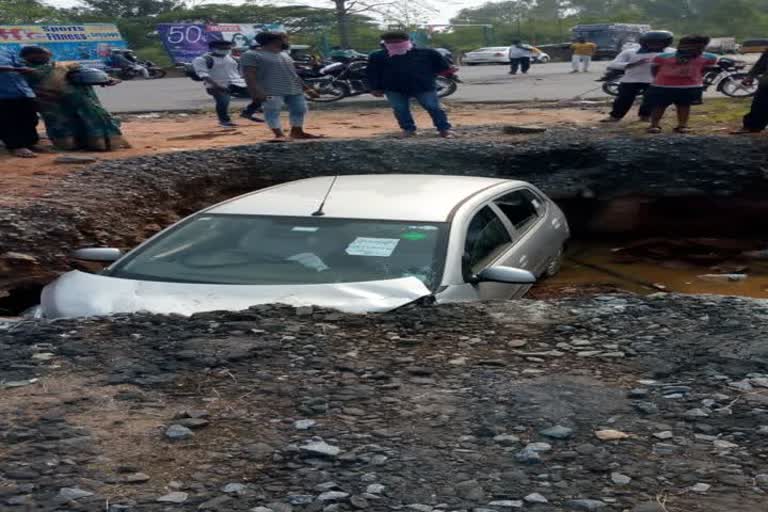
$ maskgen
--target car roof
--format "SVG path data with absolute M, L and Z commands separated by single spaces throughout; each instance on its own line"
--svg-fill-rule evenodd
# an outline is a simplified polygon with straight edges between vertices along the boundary
M 509 48 L 508 46 L 497 46 L 493 47 L 482 47 L 472 51 L 476 52 L 478 51 L 487 50 L 496 51 L 505 50 Z
M 328 197 L 324 209 L 325 217 L 341 218 L 438 222 L 447 222 L 456 207 L 472 196 L 488 189 L 503 186 L 525 185 L 524 182 L 492 178 L 457 176 L 382 174 L 339 176 Z M 237 197 L 206 210 L 209 214 L 262 215 L 308 217 L 318 209 L 334 178 L 329 176 L 290 182 Z

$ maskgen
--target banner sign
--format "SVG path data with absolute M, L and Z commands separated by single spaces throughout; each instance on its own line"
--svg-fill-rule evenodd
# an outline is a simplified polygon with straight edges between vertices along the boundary
M 127 46 L 115 24 L 88 24 L 72 25 L 0 25 L 0 48 L 16 53 L 23 47 L 32 45 L 44 47 L 52 52 L 55 60 L 61 62 L 77 62 L 89 67 L 104 67 L 105 61 L 109 55 L 112 48 L 123 48 Z
M 216 40 L 224 40 L 233 42 L 235 50 L 241 52 L 248 49 L 256 34 L 263 31 L 284 32 L 284 27 L 279 24 L 244 24 L 234 23 L 205 25 L 207 24 L 183 23 L 166 23 L 157 25 L 157 30 L 161 40 L 167 52 L 175 64 L 182 64 L 191 62 L 196 57 L 208 52 L 208 42 Z

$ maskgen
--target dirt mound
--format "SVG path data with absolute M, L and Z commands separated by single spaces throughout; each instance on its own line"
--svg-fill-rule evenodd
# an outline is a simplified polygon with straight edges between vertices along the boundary
M 223 511 L 464 510 L 504 511 L 512 509 L 622 511 L 660 500 L 669 512 L 725 510 L 753 512 L 763 506 L 768 480 L 765 469 L 768 402 L 767 302 L 747 299 L 658 295 L 648 298 L 614 295 L 556 301 L 521 301 L 482 305 L 411 307 L 384 315 L 352 316 L 306 308 L 262 307 L 239 313 L 207 313 L 188 318 L 149 316 L 17 324 L 0 332 L 2 386 L 0 390 L 0 509 L 116 511 L 217 510 Z

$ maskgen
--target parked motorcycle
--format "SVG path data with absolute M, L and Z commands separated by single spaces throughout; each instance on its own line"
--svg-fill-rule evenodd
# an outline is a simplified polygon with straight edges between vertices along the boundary
M 349 62 L 334 62 L 324 66 L 317 71 L 321 76 L 313 77 L 303 76 L 305 83 L 317 93 L 316 97 L 307 96 L 308 100 L 315 102 L 326 103 L 334 102 L 346 98 L 370 93 L 371 89 L 367 79 L 367 60 L 360 59 Z M 438 96 L 442 98 L 455 93 L 461 80 L 458 75 L 458 67 L 452 67 L 451 69 L 437 76 Z
M 132 80 L 136 78 L 142 77 L 142 74 L 137 70 L 129 68 L 108 68 L 107 71 L 110 75 L 121 80 Z M 168 74 L 166 70 L 158 66 L 150 60 L 140 60 L 136 63 L 143 66 L 149 71 L 149 79 L 157 79 L 164 78 Z
M 716 65 L 704 75 L 704 91 L 714 86 L 718 92 L 730 97 L 740 98 L 754 96 L 757 90 L 757 83 L 747 86 L 743 82 L 748 75 L 744 70 L 748 63 L 725 57 L 719 59 Z M 605 93 L 614 96 L 618 95 L 619 80 L 625 73 L 620 70 L 613 70 L 609 68 L 603 76 L 598 81 L 604 82 L 602 88 Z

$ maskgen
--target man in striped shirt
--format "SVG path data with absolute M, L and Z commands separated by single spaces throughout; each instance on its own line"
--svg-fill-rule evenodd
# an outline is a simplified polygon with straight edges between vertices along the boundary
M 305 132 L 303 128 L 306 114 L 308 109 L 304 94 L 307 88 L 297 73 L 292 59 L 285 51 L 290 48 L 285 34 L 261 32 L 255 38 L 260 48 L 250 50 L 241 56 L 241 65 L 248 89 L 254 102 L 261 101 L 265 119 L 275 135 L 274 142 L 284 142 L 289 140 L 283 130 L 280 115 L 283 105 L 287 105 L 291 128 L 290 139 L 314 139 L 320 137 Z

